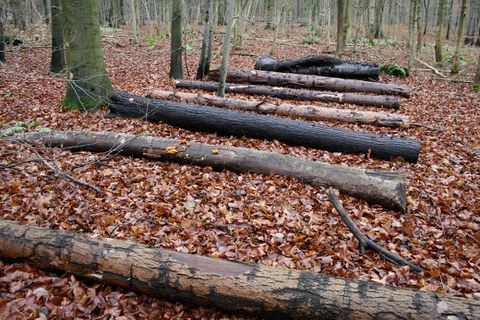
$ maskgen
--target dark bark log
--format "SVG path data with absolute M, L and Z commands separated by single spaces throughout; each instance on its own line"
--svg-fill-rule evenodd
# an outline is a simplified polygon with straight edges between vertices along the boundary
M 379 77 L 379 65 L 365 62 L 350 61 L 338 59 L 333 57 L 321 56 L 309 56 L 303 58 L 279 61 L 269 57 L 260 57 L 256 59 L 255 69 L 260 70 L 281 72 L 314 75 L 341 78 L 357 79 L 362 80 L 378 81 Z
M 96 152 L 106 152 L 115 150 L 122 154 L 137 157 L 146 157 L 151 159 L 184 163 L 201 166 L 210 166 L 217 170 L 227 169 L 236 172 L 253 172 L 263 174 L 275 174 L 292 177 L 317 187 L 332 187 L 344 193 L 394 210 L 405 211 L 406 199 L 405 193 L 406 187 L 405 174 L 397 172 L 386 172 L 334 165 L 294 157 L 277 153 L 251 149 L 204 144 L 192 142 L 183 144 L 177 140 L 147 136 L 137 136 L 121 134 L 94 132 L 74 132 L 31 133 L 19 136 L 16 141 L 32 143 L 40 142 L 50 147 L 63 147 L 73 151 L 80 150 Z
M 374 106 L 394 109 L 399 110 L 402 101 L 399 97 L 366 95 L 347 93 L 325 92 L 311 90 L 287 88 L 283 87 L 275 87 L 260 85 L 238 84 L 226 83 L 225 90 L 226 93 L 240 93 L 252 95 L 262 95 L 271 96 L 283 99 L 289 99 L 326 102 Z M 175 85 L 180 88 L 200 89 L 210 91 L 216 91 L 218 87 L 218 83 L 214 82 L 208 82 L 184 80 L 178 80 Z
M 125 288 L 161 298 L 199 304 L 239 312 L 246 312 L 261 318 L 288 319 L 415 319 L 433 320 L 438 319 L 477 319 L 480 312 L 480 302 L 433 293 L 379 285 L 371 282 L 329 276 L 317 273 L 236 262 L 182 253 L 148 246 L 129 241 L 94 237 L 90 234 L 86 234 L 22 225 L 15 222 L 0 220 L 0 257 L 10 261 L 27 262 L 43 269 L 67 272 L 87 279 Z
M 296 145 L 336 152 L 369 154 L 374 157 L 387 160 L 392 158 L 401 157 L 409 162 L 417 162 L 420 150 L 420 142 L 413 140 L 346 130 L 326 126 L 319 124 L 280 118 L 264 115 L 256 115 L 248 113 L 193 104 L 182 103 L 134 96 L 127 93 L 117 93 L 111 98 L 114 103 L 110 105 L 110 115 L 114 116 L 140 118 L 152 122 L 165 122 L 185 129 L 194 131 L 215 132 L 222 135 L 246 136 L 259 139 L 275 139 L 291 145 Z
M 248 82 L 254 84 L 262 84 L 278 86 L 291 86 L 317 89 L 341 91 L 368 92 L 379 94 L 394 95 L 399 95 L 405 97 L 410 97 L 410 90 L 407 86 L 403 86 L 394 84 L 385 84 L 359 80 L 334 78 L 310 75 L 305 75 L 256 70 L 252 71 L 233 68 L 229 68 L 227 77 L 227 81 L 237 83 L 241 83 Z M 210 71 L 210 79 L 214 80 L 218 80 L 218 69 Z
M 409 128 L 409 121 L 407 117 L 400 115 L 388 113 L 352 110 L 344 109 L 328 108 L 311 105 L 297 105 L 281 103 L 276 103 L 264 100 L 246 100 L 218 97 L 211 95 L 207 95 L 190 93 L 165 91 L 161 90 L 152 90 L 147 97 L 158 99 L 179 100 L 184 102 L 195 103 L 220 107 L 227 107 L 233 109 L 247 111 L 251 111 L 264 114 L 274 114 L 311 120 L 343 121 L 344 122 L 369 124 L 381 126 Z

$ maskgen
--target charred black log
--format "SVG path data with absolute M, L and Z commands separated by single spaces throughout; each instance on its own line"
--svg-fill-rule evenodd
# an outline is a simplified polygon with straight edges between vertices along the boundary
M 114 103 L 110 105 L 110 116 L 114 116 L 138 118 L 154 122 L 164 122 L 193 131 L 216 132 L 222 135 L 246 136 L 259 139 L 275 139 L 291 145 L 298 145 L 335 152 L 371 154 L 371 156 L 387 160 L 392 158 L 401 157 L 410 162 L 417 162 L 420 150 L 420 142 L 413 140 L 346 130 L 334 128 L 318 124 L 274 117 L 266 115 L 259 115 L 236 111 L 205 106 L 139 97 L 126 93 L 117 93 L 111 98 Z
M 333 57 L 321 56 L 309 56 L 303 58 L 279 61 L 269 57 L 258 57 L 254 68 L 258 70 L 274 71 L 278 72 L 291 73 L 315 75 L 331 77 L 365 80 L 376 81 L 379 79 L 379 66 L 376 64 L 364 62 L 341 60 Z

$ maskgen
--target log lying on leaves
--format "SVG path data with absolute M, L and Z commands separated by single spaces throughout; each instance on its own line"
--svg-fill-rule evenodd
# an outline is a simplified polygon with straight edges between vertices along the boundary
M 10 261 L 27 262 L 43 269 L 68 272 L 78 276 L 161 298 L 199 304 L 239 312 L 246 312 L 262 318 L 305 319 L 476 319 L 480 313 L 480 302 L 433 293 L 385 286 L 365 281 L 335 277 L 311 272 L 234 262 L 172 251 L 126 241 L 107 238 L 103 239 L 93 235 L 22 225 L 0 219 L 0 257 Z
M 333 57 L 323 56 L 309 56 L 303 58 L 279 61 L 270 57 L 258 57 L 255 65 L 255 69 L 260 70 L 281 72 L 316 75 L 329 77 L 344 78 L 364 80 L 377 81 L 379 78 L 379 66 L 376 64 L 364 62 L 341 60 Z
M 386 113 L 328 108 L 310 105 L 296 105 L 256 100 L 245 100 L 220 97 L 208 95 L 158 90 L 152 90 L 147 96 L 158 99 L 179 99 L 186 102 L 197 103 L 205 105 L 213 105 L 219 107 L 226 107 L 239 110 L 252 111 L 264 114 L 275 114 L 311 120 L 328 120 L 377 125 L 382 126 L 408 128 L 409 124 L 408 118 L 404 116 Z
M 191 104 L 133 96 L 127 93 L 116 93 L 111 97 L 114 104 L 110 105 L 110 116 L 141 118 L 148 121 L 159 122 L 164 122 L 193 131 L 215 132 L 222 135 L 246 136 L 261 139 L 275 139 L 291 145 L 300 145 L 334 152 L 355 153 L 368 153 L 372 156 L 382 159 L 389 160 L 393 157 L 401 157 L 407 161 L 415 163 L 418 159 L 420 148 L 420 142 L 413 140 L 379 135 L 334 128 L 319 124 L 262 115 L 257 115 L 243 112 Z
M 275 87 L 259 85 L 243 84 L 237 84 L 227 83 L 225 86 L 226 93 L 240 93 L 252 95 L 260 95 L 271 96 L 283 99 L 289 99 L 313 101 L 329 102 L 347 104 L 365 105 L 396 109 L 398 110 L 401 105 L 401 98 L 389 96 L 365 95 L 348 93 L 322 92 L 310 90 L 281 87 Z M 218 87 L 218 83 L 214 82 L 210 82 L 183 80 L 176 80 L 176 87 L 183 88 L 200 89 L 208 91 L 216 91 Z
M 320 76 L 285 73 L 257 70 L 245 70 L 233 68 L 229 68 L 227 75 L 227 82 L 241 83 L 248 82 L 254 84 L 261 84 L 279 86 L 290 86 L 303 87 L 315 89 L 342 91 L 369 92 L 378 94 L 395 95 L 406 97 L 410 97 L 410 91 L 408 87 L 394 84 L 385 84 L 359 80 L 333 78 Z M 219 69 L 211 71 L 209 77 L 213 80 L 217 81 L 219 76 Z
M 83 132 L 67 131 L 65 132 L 37 133 L 24 134 L 17 136 L 17 140 L 21 142 L 34 143 L 39 142 L 51 147 L 62 147 L 71 150 L 81 150 L 97 152 L 116 152 L 132 156 L 185 163 L 195 165 L 212 167 L 218 170 L 227 169 L 236 172 L 252 172 L 264 174 L 274 173 L 280 175 L 292 177 L 315 186 L 326 187 L 332 187 L 352 196 L 396 210 L 405 211 L 406 201 L 406 181 L 403 173 L 368 170 L 328 164 L 280 154 L 250 149 L 213 145 L 191 142 L 182 145 L 178 140 L 147 136 L 138 136 L 122 134 L 94 132 L 89 133 Z

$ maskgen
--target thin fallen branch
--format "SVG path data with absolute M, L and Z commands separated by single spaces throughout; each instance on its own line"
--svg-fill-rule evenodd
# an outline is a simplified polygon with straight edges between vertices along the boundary
M 390 262 L 400 266 L 408 265 L 413 271 L 418 272 L 423 272 L 424 270 L 414 264 L 399 256 L 386 250 L 371 240 L 366 237 L 353 221 L 343 207 L 335 193 L 334 189 L 330 187 L 327 191 L 327 194 L 331 202 L 337 211 L 344 222 L 355 237 L 359 241 L 360 253 L 362 255 L 364 255 L 366 249 L 370 249 L 375 252 L 379 254 Z
M 447 78 L 448 77 L 441 72 L 432 66 L 421 60 L 417 58 L 415 58 L 415 60 L 422 64 L 432 71 L 437 75 L 443 78 Z

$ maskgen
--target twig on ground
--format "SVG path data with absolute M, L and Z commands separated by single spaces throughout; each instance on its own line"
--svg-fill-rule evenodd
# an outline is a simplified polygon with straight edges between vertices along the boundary
M 419 123 L 411 123 L 411 125 L 419 127 L 427 128 L 428 129 L 439 132 L 444 132 L 444 130 L 436 128 L 429 126 Z
M 421 60 L 417 58 L 414 59 L 417 61 L 428 68 L 428 69 L 432 70 L 435 74 L 443 78 L 447 78 L 447 76 L 432 66 Z
M 379 254 L 387 260 L 399 266 L 408 265 L 413 271 L 418 272 L 423 272 L 424 270 L 403 258 L 397 255 L 386 250 L 371 240 L 366 237 L 353 221 L 343 207 L 335 193 L 335 190 L 331 188 L 327 189 L 327 194 L 331 202 L 337 211 L 344 222 L 355 237 L 359 242 L 360 249 L 360 253 L 362 256 L 367 248 Z

